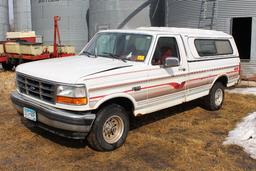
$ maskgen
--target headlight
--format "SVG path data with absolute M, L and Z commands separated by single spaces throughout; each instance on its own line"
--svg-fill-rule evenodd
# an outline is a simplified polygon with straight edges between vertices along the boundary
M 57 87 L 57 93 L 56 101 L 57 103 L 61 103 L 75 105 L 83 105 L 87 104 L 86 91 L 86 87 L 82 85 L 80 86 L 64 86 L 62 85 Z

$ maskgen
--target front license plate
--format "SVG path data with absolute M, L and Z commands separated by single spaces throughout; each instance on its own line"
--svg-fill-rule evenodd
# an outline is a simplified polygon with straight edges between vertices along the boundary
M 37 121 L 37 118 L 36 111 L 32 109 L 24 107 L 23 110 L 24 118 L 28 119 L 32 121 Z

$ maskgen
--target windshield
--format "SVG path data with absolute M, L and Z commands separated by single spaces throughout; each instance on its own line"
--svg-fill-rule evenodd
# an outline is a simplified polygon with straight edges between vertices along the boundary
M 146 57 L 151 44 L 152 38 L 152 36 L 148 35 L 135 34 L 125 33 L 100 33 L 96 35 L 96 36 L 90 43 L 87 47 L 83 53 L 88 55 L 97 57 L 98 56 L 112 58 L 114 58 L 122 60 L 137 61 L 142 62 L 144 61 Z

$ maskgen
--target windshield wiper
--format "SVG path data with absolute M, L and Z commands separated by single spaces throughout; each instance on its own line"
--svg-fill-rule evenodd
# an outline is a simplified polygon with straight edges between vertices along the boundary
M 110 57 L 121 60 L 124 62 L 127 62 L 126 59 L 122 58 L 118 55 L 117 54 L 109 53 L 107 53 L 107 52 L 102 54 L 107 55 Z
M 83 51 L 82 54 L 84 54 L 88 56 L 89 57 L 96 57 L 94 58 L 98 57 L 96 55 L 91 53 L 87 51 Z

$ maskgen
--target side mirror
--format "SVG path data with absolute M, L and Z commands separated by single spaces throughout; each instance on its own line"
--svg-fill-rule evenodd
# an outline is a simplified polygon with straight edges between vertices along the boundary
M 167 57 L 164 62 L 164 67 L 174 67 L 179 66 L 179 60 L 175 57 Z

